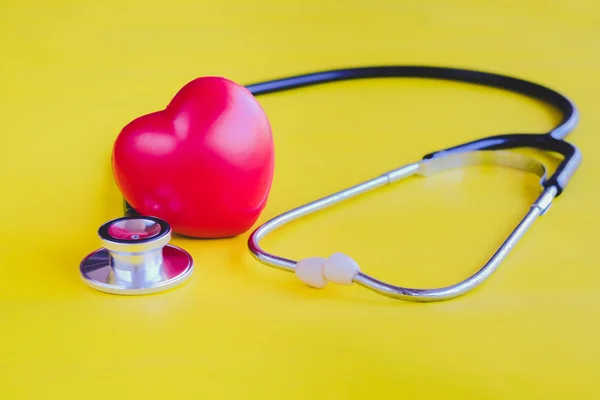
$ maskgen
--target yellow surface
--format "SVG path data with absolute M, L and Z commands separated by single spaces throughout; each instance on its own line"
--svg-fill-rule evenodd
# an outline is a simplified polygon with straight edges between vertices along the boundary
M 0 398 L 279 398 L 447 398 L 466 399 L 598 398 L 600 383 L 598 230 L 599 127 L 600 8 L 595 1 L 548 2 L 408 1 L 236 1 L 4 1 L 0 3 L 0 126 L 2 149 L 0 339 Z M 187 285 L 164 294 L 129 298 L 106 295 L 85 287 L 78 278 L 79 260 L 99 245 L 95 231 L 102 222 L 121 215 L 121 198 L 113 182 L 109 162 L 112 143 L 121 127 L 138 115 L 162 108 L 182 85 L 199 75 L 220 74 L 244 84 L 318 69 L 384 63 L 449 65 L 501 72 L 533 80 L 561 90 L 578 103 L 583 119 L 570 140 L 583 151 L 584 163 L 565 193 L 482 288 L 453 302 L 417 304 L 391 300 L 355 286 L 310 290 L 290 275 L 258 264 L 247 254 L 246 235 L 223 241 L 173 240 L 193 254 L 198 268 Z M 270 200 L 260 222 L 290 208 L 416 159 L 424 153 L 485 135 L 546 130 L 556 121 L 556 114 L 536 102 L 499 91 L 450 83 L 407 80 L 340 83 L 260 98 L 272 122 L 276 144 L 276 176 Z M 367 273 L 400 285 L 426 287 L 450 284 L 473 273 L 492 254 L 536 196 L 536 179 L 511 170 L 475 168 L 393 186 L 283 229 L 264 242 L 268 250 L 293 258 L 343 251 L 353 255 Z

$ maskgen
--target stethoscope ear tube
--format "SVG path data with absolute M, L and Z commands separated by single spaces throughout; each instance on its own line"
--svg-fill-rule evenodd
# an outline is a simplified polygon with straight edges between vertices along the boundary
M 435 157 L 422 159 L 418 162 L 405 165 L 373 178 L 288 211 L 277 216 L 258 227 L 250 236 L 248 243 L 249 250 L 256 260 L 266 265 L 293 273 L 304 283 L 314 288 L 324 288 L 328 282 L 334 284 L 350 284 L 355 283 L 375 292 L 393 298 L 421 302 L 430 302 L 446 300 L 458 297 L 472 290 L 478 286 L 494 272 L 524 234 L 540 216 L 544 215 L 551 205 L 557 191 L 555 186 L 546 187 L 546 167 L 534 158 L 509 150 L 475 150 L 440 153 Z M 428 177 L 440 172 L 474 165 L 495 165 L 517 169 L 537 175 L 540 179 L 541 192 L 522 219 L 491 257 L 475 274 L 455 284 L 446 287 L 426 289 L 403 287 L 380 281 L 366 274 L 357 263 L 345 254 L 334 253 L 328 257 L 311 256 L 296 261 L 268 253 L 260 247 L 260 241 L 271 232 L 291 222 L 379 188 L 410 177 Z

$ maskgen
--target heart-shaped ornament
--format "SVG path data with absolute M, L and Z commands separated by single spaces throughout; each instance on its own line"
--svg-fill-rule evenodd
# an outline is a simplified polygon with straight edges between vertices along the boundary
M 112 158 L 113 173 L 117 185 L 127 202 L 141 214 L 161 218 L 168 222 L 176 233 L 197 238 L 220 238 L 236 236 L 251 228 L 265 207 L 271 188 L 274 170 L 274 148 L 271 127 L 266 114 L 257 100 L 247 88 L 223 77 L 200 77 L 186 84 L 174 97 L 165 109 L 136 118 L 124 127 L 114 143 Z

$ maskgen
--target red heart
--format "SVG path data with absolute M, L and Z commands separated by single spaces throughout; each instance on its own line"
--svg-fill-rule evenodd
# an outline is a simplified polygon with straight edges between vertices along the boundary
M 112 162 L 114 177 L 121 192 L 132 207 L 142 214 L 162 218 L 170 224 L 174 232 L 193 237 L 210 238 L 232 237 L 247 231 L 255 223 L 266 204 L 272 183 L 274 168 L 274 151 L 271 127 L 264 111 L 254 96 L 243 86 L 221 77 L 201 77 L 186 84 L 175 96 L 165 109 L 137 118 L 124 127 L 114 143 Z

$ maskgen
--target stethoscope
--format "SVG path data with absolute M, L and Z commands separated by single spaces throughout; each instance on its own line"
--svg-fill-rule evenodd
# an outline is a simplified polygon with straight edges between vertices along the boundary
M 348 188 L 280 214 L 255 229 L 249 237 L 247 245 L 255 260 L 265 265 L 295 274 L 300 281 L 313 288 L 324 288 L 328 282 L 345 285 L 356 283 L 377 293 L 393 298 L 414 301 L 437 301 L 451 299 L 473 290 L 492 274 L 538 217 L 544 215 L 556 197 L 560 196 L 582 161 L 581 153 L 575 146 L 563 140 L 577 125 L 578 113 L 574 104 L 560 93 L 532 82 L 498 74 L 463 69 L 422 66 L 382 66 L 333 70 L 290 77 L 246 86 L 255 96 L 336 81 L 371 78 L 409 77 L 451 80 L 504 89 L 538 99 L 557 109 L 563 115 L 560 123 L 548 132 L 536 134 L 503 134 L 479 139 L 427 154 L 420 160 L 392 170 Z M 269 253 L 260 247 L 260 240 L 276 229 L 290 222 L 384 186 L 412 176 L 426 177 L 439 172 L 472 165 L 498 165 L 532 173 L 540 178 L 540 194 L 516 227 L 484 266 L 465 280 L 447 287 L 427 289 L 404 288 L 380 281 L 366 274 L 352 258 L 342 253 L 335 253 L 327 257 L 309 257 L 296 261 Z M 125 216 L 103 224 L 98 231 L 103 247 L 85 257 L 80 266 L 81 277 L 87 285 L 104 292 L 119 294 L 140 294 L 153 293 L 172 288 L 186 281 L 192 274 L 194 267 L 193 259 L 187 251 L 169 244 L 172 233 L 170 225 L 165 221 L 152 216 L 140 215 L 124 200 Z M 531 148 L 559 154 L 563 157 L 553 174 L 548 177 L 545 165 L 531 157 L 511 151 L 518 148 Z

